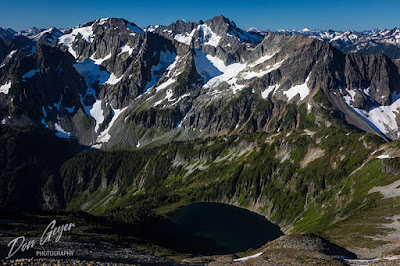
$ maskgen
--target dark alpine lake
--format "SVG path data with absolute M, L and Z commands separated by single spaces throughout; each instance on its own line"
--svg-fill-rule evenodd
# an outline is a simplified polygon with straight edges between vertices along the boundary
M 283 234 L 278 226 L 272 223 L 262 216 L 244 209 L 225 204 L 215 203 L 193 203 L 182 208 L 176 211 L 162 227 L 162 233 L 164 240 L 171 247 L 180 251 L 202 255 L 223 254 L 240 252 L 245 251 L 251 248 L 259 248 L 267 242 L 277 238 Z

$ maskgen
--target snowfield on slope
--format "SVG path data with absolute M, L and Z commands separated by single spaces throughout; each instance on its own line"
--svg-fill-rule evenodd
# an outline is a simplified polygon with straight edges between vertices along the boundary
M 393 133 L 400 137 L 399 127 L 397 123 L 396 118 L 399 113 L 400 104 L 400 100 L 395 91 L 392 97 L 394 100 L 392 104 L 387 106 L 382 106 L 382 105 L 374 107 L 369 110 L 363 110 L 352 106 L 356 92 L 345 88 L 344 89 L 340 88 L 342 96 L 345 90 L 349 95 L 344 95 L 343 97 L 347 105 L 357 114 L 372 126 L 378 130 L 382 134 L 387 137 L 389 133 Z
M 75 51 L 72 46 L 73 43 L 78 35 L 79 34 L 82 38 L 84 40 L 91 43 L 92 42 L 94 37 L 93 32 L 93 28 L 92 26 L 88 26 L 86 27 L 82 27 L 73 29 L 71 33 L 63 35 L 59 37 L 59 43 L 62 44 L 67 47 L 69 52 L 77 59 L 77 55 Z
M 194 29 L 189 33 L 186 32 L 182 34 L 176 34 L 174 37 L 175 40 L 179 42 L 183 43 L 187 45 L 190 45 L 193 39 L 193 36 L 197 30 L 200 34 L 200 42 L 204 45 L 208 45 L 212 46 L 217 47 L 222 37 L 217 34 L 211 30 L 211 28 L 206 24 L 200 24 L 202 25 L 198 25 L 196 29 Z
M 114 114 L 112 118 L 112 119 L 108 125 L 108 127 L 98 136 L 97 141 L 97 145 L 101 144 L 102 143 L 108 142 L 111 137 L 111 136 L 109 133 L 109 131 L 112 127 L 114 123 L 118 118 L 128 107 L 127 107 L 120 109 L 114 109 L 111 107 L 112 110 Z
M 158 81 L 166 70 L 171 70 L 175 65 L 179 57 L 175 53 L 168 50 L 166 51 L 161 51 L 160 54 L 159 58 L 159 62 L 157 65 L 153 65 L 151 69 L 151 80 L 147 82 L 144 91 L 146 91 L 150 88 L 156 85 Z
M 288 90 L 283 92 L 287 97 L 289 101 L 298 94 L 300 95 L 300 100 L 302 100 L 306 97 L 307 97 L 310 91 L 307 85 L 307 84 L 309 80 L 309 76 L 308 76 L 305 81 L 305 83 L 298 85 L 296 85 L 292 87 Z
M 218 58 L 205 53 L 201 50 L 195 49 L 195 53 L 194 58 L 197 72 L 202 76 L 206 83 L 203 88 L 208 89 L 212 89 L 217 87 L 221 84 L 225 82 L 227 83 L 234 94 L 241 90 L 247 86 L 245 82 L 253 78 L 260 78 L 273 71 L 279 69 L 285 60 L 283 60 L 274 64 L 269 64 L 260 69 L 255 69 L 259 64 L 264 63 L 273 57 L 275 54 L 263 56 L 254 62 L 246 63 L 234 63 L 227 65 L 225 65 L 224 61 Z M 289 101 L 298 94 L 300 95 L 300 100 L 304 100 L 308 95 L 310 91 L 307 85 L 309 78 L 308 76 L 304 84 L 296 85 L 284 92 Z M 261 94 L 264 99 L 268 97 L 271 92 L 276 91 L 279 87 L 279 85 L 271 85 Z
M 95 90 L 92 88 L 92 84 L 98 81 L 100 86 L 110 79 L 110 74 L 106 71 L 100 69 L 99 65 L 102 61 L 101 59 L 97 59 L 97 62 L 92 59 L 88 59 L 81 63 L 74 64 L 75 69 L 84 77 L 88 88 L 85 95 L 81 96 L 81 103 L 85 110 L 86 114 L 87 114 L 94 118 L 96 122 L 95 131 L 97 131 L 100 125 L 104 120 L 104 116 L 103 111 L 101 108 L 101 100 L 98 100 L 96 94 Z M 90 96 L 91 94 L 96 100 L 93 105 L 86 105 L 85 102 L 86 97 Z

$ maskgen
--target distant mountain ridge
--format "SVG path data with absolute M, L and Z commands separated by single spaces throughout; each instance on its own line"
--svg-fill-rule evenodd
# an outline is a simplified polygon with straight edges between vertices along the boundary
M 324 30 L 311 30 L 308 28 L 303 28 L 305 29 L 297 30 L 280 29 L 271 32 L 290 34 L 300 34 L 306 36 L 313 37 L 330 43 L 337 48 L 345 52 L 372 54 L 379 54 L 383 53 L 389 57 L 396 59 L 400 58 L 400 29 L 397 28 L 380 30 L 376 29 L 357 32 L 352 30 L 346 31 Z M 257 32 L 261 34 L 267 34 L 270 30 L 262 31 L 253 27 L 246 30 L 250 32 Z

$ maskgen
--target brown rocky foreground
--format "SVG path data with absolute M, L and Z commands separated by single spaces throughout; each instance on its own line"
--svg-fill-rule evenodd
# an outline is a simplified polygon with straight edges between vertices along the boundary
M 115 247 L 102 243 L 80 243 L 75 240 L 70 242 L 66 239 L 63 244 L 51 246 L 54 249 L 59 249 L 67 247 L 65 246 L 74 247 L 77 251 L 76 256 L 68 258 L 52 258 L 48 257 L 42 258 L 33 256 L 30 258 L 21 258 L 8 260 L 2 259 L 2 265 L 110 265 L 220 265 L 400 265 L 400 259 L 393 257 L 379 258 L 372 260 L 357 260 L 354 254 L 315 235 L 310 234 L 286 235 L 263 246 L 257 250 L 237 255 L 208 256 L 204 257 L 189 257 L 181 260 L 142 254 L 133 251 L 127 248 Z

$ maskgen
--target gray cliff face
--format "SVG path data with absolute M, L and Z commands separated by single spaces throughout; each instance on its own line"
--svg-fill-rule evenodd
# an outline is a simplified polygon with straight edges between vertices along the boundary
M 376 102 L 382 105 L 389 105 L 392 101 L 392 95 L 395 89 L 399 88 L 400 83 L 400 79 L 398 67 L 390 59 L 383 55 L 366 55 L 362 56 L 358 54 L 348 54 L 346 57 L 346 79 L 348 88 L 352 89 L 365 88 L 369 88 L 371 98 Z M 356 102 L 356 107 L 362 106 L 360 102 Z
M 399 69 L 397 62 L 383 55 L 345 54 L 330 44 L 317 39 L 295 34 L 268 33 L 264 35 L 239 29 L 233 22 L 221 15 L 209 20 L 196 23 L 180 20 L 168 26 L 151 26 L 143 30 L 134 24 L 123 19 L 100 19 L 62 32 L 54 28 L 31 35 L 20 37 L 36 46 L 33 53 L 20 49 L 15 39 L 0 39 L 0 57 L 2 61 L 0 84 L 4 90 L 0 95 L 0 122 L 10 124 L 36 124 L 54 129 L 60 136 L 76 138 L 80 143 L 99 148 L 124 147 L 139 147 L 181 140 L 225 134 L 251 133 L 260 131 L 269 132 L 335 125 L 354 126 L 372 133 L 379 134 L 388 139 L 399 139 L 397 112 L 390 111 L 384 121 L 375 119 L 378 111 L 387 112 L 396 108 L 400 85 Z

